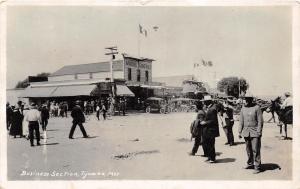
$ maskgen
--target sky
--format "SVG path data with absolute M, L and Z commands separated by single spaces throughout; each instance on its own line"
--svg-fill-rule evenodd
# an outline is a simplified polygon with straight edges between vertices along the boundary
M 250 85 L 250 91 L 255 95 L 280 95 L 284 92 L 292 90 L 292 10 L 289 6 L 247 7 L 129 7 L 71 6 L 9 6 L 7 12 L 7 88 L 13 88 L 17 82 L 24 79 L 30 75 L 35 75 L 42 72 L 54 72 L 65 65 L 79 64 L 108 61 L 110 57 L 106 56 L 105 47 L 117 46 L 120 54 L 125 53 L 155 59 L 153 63 L 153 77 L 164 76 L 209 73 L 214 72 L 216 80 L 229 76 L 244 77 Z M 194 63 L 201 63 L 202 59 L 213 62 L 213 66 L 209 68 L 193 68 Z M 147 32 L 147 37 L 139 33 L 139 23 Z M 158 26 L 158 31 L 153 30 L 153 26 Z M 121 59 L 121 54 L 116 57 Z

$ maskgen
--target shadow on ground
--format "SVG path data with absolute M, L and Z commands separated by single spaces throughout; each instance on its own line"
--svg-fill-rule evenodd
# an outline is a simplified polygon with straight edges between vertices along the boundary
M 281 170 L 281 167 L 277 164 L 271 163 L 267 163 L 265 164 L 261 164 L 261 171 L 263 172 L 273 170 L 277 170 L 275 169 Z
M 228 163 L 235 162 L 236 159 L 234 158 L 225 158 L 221 159 L 217 159 L 216 162 L 217 163 Z
M 246 143 L 244 142 L 236 142 L 233 144 L 237 145 L 241 145 Z
M 58 145 L 60 143 L 46 143 L 44 144 L 40 144 L 43 145 Z
M 84 137 L 75 137 L 72 139 L 91 139 L 99 137 L 100 136 L 90 136 L 86 138 Z

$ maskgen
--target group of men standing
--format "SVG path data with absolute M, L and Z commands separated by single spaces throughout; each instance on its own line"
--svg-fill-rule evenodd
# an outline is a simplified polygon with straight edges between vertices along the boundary
M 196 120 L 192 122 L 191 128 L 192 136 L 194 134 L 195 141 L 191 154 L 192 156 L 196 154 L 200 145 L 202 144 L 203 152 L 203 157 L 207 157 L 207 162 L 212 163 L 216 163 L 215 138 L 220 136 L 219 129 L 219 119 L 227 137 L 227 142 L 230 146 L 234 145 L 234 141 L 232 129 L 233 123 L 233 114 L 232 109 L 227 103 L 223 104 L 217 104 L 213 103 L 213 99 L 209 96 L 205 96 L 203 101 L 205 106 L 199 108 Z M 253 95 L 245 95 L 245 104 L 242 108 L 240 114 L 240 125 L 238 130 L 239 134 L 239 139 L 243 137 L 245 141 L 247 154 L 248 158 L 247 163 L 245 169 L 254 169 L 254 174 L 260 173 L 261 169 L 261 155 L 260 153 L 263 124 L 263 120 L 262 113 L 260 107 L 253 102 Z M 198 132 L 194 132 L 195 127 L 198 128 Z

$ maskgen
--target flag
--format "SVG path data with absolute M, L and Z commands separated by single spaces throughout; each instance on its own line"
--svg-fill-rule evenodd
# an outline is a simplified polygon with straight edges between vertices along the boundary
M 208 66 L 213 66 L 213 65 L 212 61 L 209 61 L 207 62 Z
M 139 30 L 142 35 L 143 33 L 143 29 L 141 25 L 139 23 Z

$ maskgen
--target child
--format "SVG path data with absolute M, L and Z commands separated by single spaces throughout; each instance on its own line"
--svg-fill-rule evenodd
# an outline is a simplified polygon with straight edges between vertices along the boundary
M 202 142 L 202 128 L 200 124 L 201 122 L 205 120 L 205 112 L 203 110 L 199 110 L 197 115 L 196 120 L 193 121 L 190 128 L 192 136 L 191 138 L 195 138 L 195 140 L 193 148 L 191 153 L 188 154 L 192 156 L 193 156 L 197 153 L 198 149 Z

